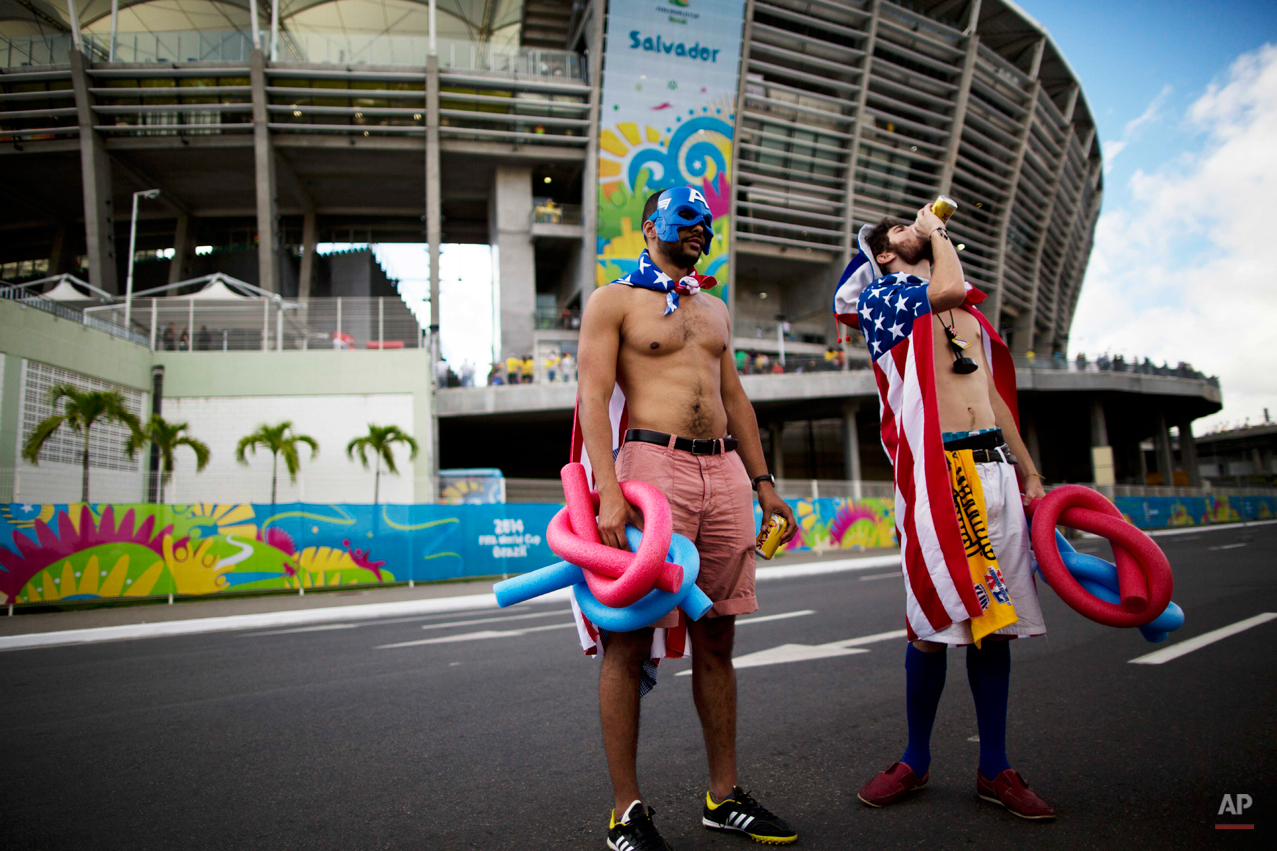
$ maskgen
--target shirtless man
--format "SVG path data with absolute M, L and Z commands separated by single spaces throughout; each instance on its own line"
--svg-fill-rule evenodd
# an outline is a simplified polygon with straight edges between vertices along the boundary
M 692 648 L 692 688 L 705 739 L 710 779 L 702 820 L 707 828 L 741 831 L 760 841 L 783 845 L 796 841 L 797 833 L 738 787 L 736 771 L 736 687 L 732 656 L 735 616 L 758 610 L 754 592 L 755 540 L 752 482 L 765 517 L 779 513 L 789 524 L 786 541 L 797 531 L 790 507 L 777 496 L 764 459 L 755 414 L 735 371 L 728 311 L 721 299 L 695 294 L 717 282 L 696 274 L 692 268 L 713 239 L 712 217 L 702 195 L 693 188 L 677 187 L 652 195 L 645 204 L 643 230 L 647 246 L 634 273 L 592 293 L 582 318 L 578 366 L 580 424 L 600 497 L 598 528 L 603 543 L 626 550 L 625 525 L 643 526 L 640 513 L 623 498 L 618 481 L 640 480 L 656 486 L 670 500 L 674 531 L 695 542 L 701 558 L 697 583 L 715 603 L 708 615 L 686 625 Z M 642 803 L 636 772 L 641 675 L 653 649 L 654 629 L 677 626 L 678 611 L 646 629 L 606 635 L 599 687 L 602 730 L 615 801 L 607 847 L 619 851 L 662 851 L 669 848 Z M 614 462 L 609 403 L 618 384 L 628 407 L 628 430 Z
M 923 455 L 932 469 L 961 466 L 949 453 L 973 449 L 970 461 L 984 497 L 976 524 L 997 558 L 984 583 L 975 583 L 967 562 L 975 549 L 938 514 L 949 506 L 912 511 L 915 543 L 904 551 L 909 639 L 906 652 L 908 744 L 901 759 L 861 788 L 859 798 L 874 808 L 890 804 L 928 781 L 930 734 L 945 680 L 947 645 L 967 645 L 968 677 L 977 711 L 980 747 L 977 795 L 1027 819 L 1054 819 L 1054 812 L 1007 763 L 1005 740 L 1010 661 L 1008 639 L 1046 634 L 1034 583 L 1024 506 L 1044 494 L 1041 478 L 1019 433 L 1014 414 L 1014 371 L 1003 343 L 974 308 L 984 295 L 966 285 L 960 261 L 941 220 L 924 206 L 912 224 L 888 218 L 861 233 L 862 250 L 876 261 L 875 280 L 859 294 L 859 322 L 881 375 L 880 385 L 884 415 L 884 438 L 897 464 L 909 464 L 903 446 Z M 932 427 L 922 406 L 906 404 L 898 394 L 908 393 L 910 362 L 897 356 L 906 342 L 917 357 L 930 347 L 933 361 L 915 367 L 931 373 L 941 440 L 934 445 L 919 437 Z M 918 490 L 900 477 L 916 476 L 917 462 L 897 471 L 897 513 Z M 1014 609 L 1001 629 L 982 618 L 1006 596 Z M 950 564 L 942 548 L 947 528 L 952 530 L 959 565 Z M 1013 465 L 1018 465 L 1025 484 L 1021 497 Z M 925 522 L 939 545 L 927 547 Z M 909 538 L 904 516 L 896 522 Z M 926 392 L 925 374 L 917 384 Z M 929 449 L 943 443 L 943 453 Z

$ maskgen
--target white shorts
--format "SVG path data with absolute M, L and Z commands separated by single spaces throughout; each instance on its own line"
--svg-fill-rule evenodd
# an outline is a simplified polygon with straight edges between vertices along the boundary
M 1031 543 L 1014 467 L 1008 464 L 996 462 L 976 463 L 985 500 L 987 526 L 991 543 L 1018 617 L 1018 621 L 993 633 L 1017 638 L 1044 635 L 1046 630 L 1033 575 L 1035 564 L 1031 551 Z M 966 645 L 974 643 L 969 620 L 963 620 L 928 635 L 918 635 L 919 639 L 953 645 Z

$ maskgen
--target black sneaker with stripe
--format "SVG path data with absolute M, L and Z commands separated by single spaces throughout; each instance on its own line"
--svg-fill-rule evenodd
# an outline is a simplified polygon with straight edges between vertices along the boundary
M 737 831 L 747 834 L 757 842 L 764 844 L 785 845 L 795 842 L 799 836 L 788 824 L 754 800 L 749 794 L 737 786 L 729 798 L 715 805 L 712 795 L 707 792 L 702 822 L 706 828 Z
M 613 810 L 610 821 L 607 846 L 610 851 L 673 851 L 672 847 L 661 837 L 652 820 L 654 809 L 645 807 L 637 800 L 630 805 L 618 823 Z

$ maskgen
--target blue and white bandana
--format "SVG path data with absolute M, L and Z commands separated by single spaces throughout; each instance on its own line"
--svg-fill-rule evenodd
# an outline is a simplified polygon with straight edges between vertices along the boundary
M 702 289 L 717 286 L 717 280 L 712 276 L 702 275 L 694 270 L 676 282 L 672 278 L 661 271 L 652 261 L 646 248 L 639 256 L 637 269 L 628 275 L 612 282 L 666 293 L 666 306 L 663 315 L 668 315 L 678 308 L 680 295 L 695 295 Z

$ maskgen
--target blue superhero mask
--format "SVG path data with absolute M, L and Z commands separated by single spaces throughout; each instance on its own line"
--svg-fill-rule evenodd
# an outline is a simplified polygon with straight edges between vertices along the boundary
M 713 217 L 703 195 L 697 189 L 690 187 L 677 187 L 666 190 L 660 197 L 656 211 L 646 220 L 654 222 L 658 239 L 665 242 L 676 242 L 680 240 L 678 229 L 701 224 L 706 232 L 702 252 L 707 255 L 714 236 L 712 228 Z

